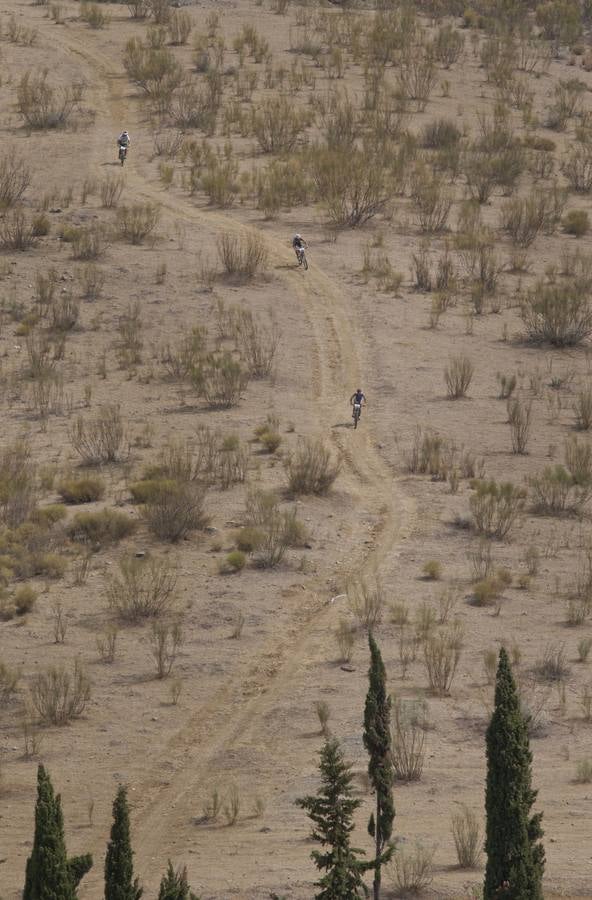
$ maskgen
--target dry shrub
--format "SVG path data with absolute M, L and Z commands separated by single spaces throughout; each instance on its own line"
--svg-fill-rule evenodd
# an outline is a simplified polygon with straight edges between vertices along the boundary
M 97 300 L 101 295 L 105 283 L 106 275 L 94 263 L 90 262 L 77 271 L 77 276 L 79 280 L 83 298 L 90 300 Z
M 36 469 L 31 457 L 31 449 L 26 440 L 18 440 L 12 443 L 5 444 L 0 450 L 0 521 L 9 528 L 17 528 L 31 516 L 37 506 L 38 492 L 36 477 Z
M 111 20 L 110 16 L 101 9 L 98 3 L 89 3 L 82 0 L 80 7 L 80 19 L 94 29 L 100 29 L 109 24 Z
M 394 697 L 391 709 L 391 759 L 396 779 L 405 782 L 413 782 L 421 779 L 425 757 L 425 739 L 428 726 L 428 716 L 426 703 L 418 700 L 406 700 Z
M 222 233 L 219 237 L 217 243 L 218 256 L 226 274 L 234 278 L 248 280 L 254 277 L 257 273 L 265 268 L 268 258 L 268 252 L 262 236 L 255 232 L 247 231 L 238 235 L 227 232 Z
M 290 494 L 315 494 L 320 495 L 328 492 L 338 475 L 341 467 L 341 460 L 334 461 L 330 452 L 321 439 L 301 438 L 296 449 L 286 457 L 285 466 Z
M 268 377 L 271 373 L 281 335 L 279 327 L 272 315 L 268 324 L 264 324 L 260 319 L 256 318 L 250 310 L 243 308 L 238 308 L 236 318 L 236 341 L 239 352 L 249 371 L 251 377 L 256 378 Z
M 524 403 L 518 398 L 513 398 L 508 400 L 507 404 L 508 420 L 510 427 L 513 453 L 522 454 L 526 453 L 531 424 L 532 402 Z
M 444 631 L 428 636 L 424 643 L 424 661 L 431 691 L 440 696 L 448 695 L 460 660 L 462 649 L 462 628 L 456 623 Z
M 102 478 L 88 476 L 81 478 L 71 478 L 63 480 L 58 486 L 57 490 L 64 502 L 72 504 L 91 503 L 103 498 L 105 491 L 105 484 Z
M 288 548 L 301 545 L 306 541 L 306 532 L 301 522 L 297 519 L 295 510 L 286 511 L 280 508 L 278 495 L 271 491 L 251 490 L 247 496 L 245 515 L 246 527 L 242 529 L 238 536 L 239 548 L 255 554 L 255 564 L 263 568 L 273 568 L 281 562 Z
M 184 638 L 181 620 L 176 620 L 172 622 L 163 622 L 159 621 L 152 624 L 150 639 L 151 653 L 155 662 L 157 678 L 162 679 L 169 676 Z
M 469 501 L 475 530 L 485 537 L 502 539 L 507 535 L 524 507 L 526 495 L 526 491 L 522 488 L 518 488 L 510 482 L 499 483 L 493 480 L 473 479 L 470 484 L 474 492 Z
M 451 357 L 447 366 L 444 371 L 444 377 L 446 385 L 448 398 L 453 400 L 465 397 L 473 376 L 474 368 L 472 361 L 464 354 Z
M 563 218 L 562 223 L 564 232 L 579 238 L 588 233 L 590 226 L 590 221 L 589 216 L 586 210 L 576 209 L 569 211 Z
M 412 197 L 416 205 L 419 225 L 422 232 L 427 233 L 438 233 L 445 229 L 448 217 L 453 201 L 452 195 L 437 176 L 431 176 L 427 174 L 422 169 L 416 173 L 412 186 Z
M 572 189 L 579 193 L 589 193 L 592 189 L 592 146 L 579 144 L 568 150 L 567 158 L 562 163 L 561 169 Z
M 418 843 L 412 848 L 398 846 L 395 852 L 387 870 L 393 887 L 395 896 L 405 898 L 422 894 L 431 883 L 433 878 L 433 861 L 435 850 L 429 849 Z
M 110 609 L 122 620 L 134 623 L 146 618 L 153 618 L 169 614 L 173 611 L 178 573 L 177 567 L 166 558 L 153 557 L 139 558 L 132 556 L 124 556 L 119 563 L 119 572 L 110 578 L 107 587 L 107 598 Z
M 17 107 L 27 126 L 33 129 L 44 129 L 65 127 L 78 107 L 84 92 L 83 84 L 74 84 L 59 88 L 55 87 L 48 82 L 48 69 L 36 72 L 26 72 L 21 78 L 17 86 Z
M 335 635 L 339 650 L 339 661 L 346 663 L 350 662 L 352 657 L 355 640 L 356 629 L 354 625 L 344 619 L 340 619 Z
M 27 217 L 22 208 L 17 206 L 4 213 L 0 219 L 0 249 L 5 250 L 13 250 L 24 251 L 32 247 L 36 242 L 33 224 Z
M 195 530 L 203 530 L 209 522 L 209 518 L 204 509 L 206 490 L 204 486 L 194 482 L 183 484 L 172 482 L 161 482 L 158 490 L 145 504 L 142 513 L 149 529 L 157 538 L 174 543 L 185 538 Z
M 106 509 L 96 512 L 79 512 L 73 518 L 68 527 L 68 532 L 71 538 L 78 542 L 101 546 L 116 543 L 130 535 L 136 530 L 137 522 L 125 513 L 115 509 Z
M 249 374 L 239 361 L 228 350 L 221 353 L 212 353 L 203 358 L 192 373 L 192 381 L 197 394 L 205 399 L 206 403 L 213 409 L 222 408 L 229 408 L 238 404 L 249 380 Z
M 50 666 L 45 671 L 36 673 L 33 677 L 30 688 L 32 705 L 42 721 L 46 723 L 60 726 L 68 724 L 72 719 L 78 718 L 83 714 L 91 693 L 91 684 L 80 661 L 75 660 L 72 673 L 68 672 L 63 666 Z
M 84 421 L 84 417 L 78 417 L 69 430 L 69 438 L 74 449 L 80 456 L 84 465 L 93 465 L 120 461 L 128 454 L 129 448 L 126 443 L 125 430 L 119 405 L 105 405 L 100 408 L 98 413 L 94 419 Z
M 385 592 L 381 581 L 376 576 L 370 581 L 361 577 L 352 580 L 347 584 L 346 589 L 349 604 L 355 616 L 363 627 L 371 631 L 381 622 L 385 605 Z
M 4 152 L 0 160 L 0 210 L 7 209 L 19 202 L 30 183 L 31 177 L 30 170 L 15 148 L 13 148 Z
M 107 245 L 107 237 L 105 229 L 100 223 L 86 227 L 74 228 L 69 236 L 72 247 L 72 254 L 74 259 L 86 261 L 98 259 L 104 255 Z
M 446 440 L 429 429 L 423 429 L 419 425 L 415 431 L 413 444 L 406 458 L 407 467 L 410 472 L 416 474 L 428 474 L 439 477 L 445 464 L 444 458 L 448 450 L 448 446 Z
M 583 508 L 592 496 L 592 485 L 589 478 L 582 482 L 577 480 L 573 473 L 560 464 L 545 467 L 539 475 L 530 477 L 528 481 L 533 503 L 533 512 L 544 515 L 561 515 L 567 513 L 580 514 Z
M 534 673 L 539 680 L 545 682 L 563 682 L 569 674 L 569 668 L 566 663 L 566 655 L 564 645 L 548 644 L 545 648 L 542 656 L 536 662 L 534 668 Z
M 528 293 L 521 306 L 521 314 L 526 330 L 527 339 L 534 343 L 548 342 L 556 346 L 574 346 L 580 343 L 592 333 L 592 309 L 590 303 L 590 294 L 588 285 L 580 279 L 565 283 L 549 283 L 539 282 L 533 290 Z
M 384 209 L 395 193 L 395 185 L 383 153 L 377 148 L 330 148 L 314 147 L 308 158 L 309 166 L 317 197 L 326 209 L 329 222 L 336 227 L 359 227 Z
M 252 114 L 251 127 L 261 149 L 265 153 L 287 153 L 293 150 L 297 142 L 310 120 L 310 115 L 307 110 L 299 110 L 293 102 L 284 96 L 267 97 Z
M 169 35 L 171 44 L 175 46 L 185 45 L 186 44 L 192 29 L 193 21 L 191 15 L 185 10 L 175 10 L 170 17 L 168 24 Z
M 100 183 L 99 190 L 103 207 L 110 208 L 117 206 L 123 191 L 124 182 L 122 176 L 108 176 Z
M 49 308 L 50 320 L 50 328 L 52 332 L 64 334 L 74 328 L 77 323 L 79 315 L 79 305 L 70 292 L 66 291 L 55 298 Z
M 154 48 L 145 46 L 139 38 L 131 38 L 126 45 L 124 53 L 124 67 L 130 79 L 138 85 L 152 102 L 159 113 L 167 113 L 170 108 L 172 98 L 175 91 L 183 80 L 183 69 L 170 50 L 160 47 Z
M 144 240 L 157 227 L 160 217 L 160 210 L 157 204 L 149 202 L 138 202 L 129 207 L 121 207 L 117 213 L 116 225 L 121 236 L 135 245 L 141 244 Z
M 177 346 L 173 347 L 168 343 L 161 352 L 161 362 L 170 378 L 181 381 L 189 378 L 193 370 L 197 368 L 205 350 L 206 332 L 202 327 L 194 327 L 189 335 L 182 338 Z
M 9 703 L 17 689 L 21 674 L 20 669 L 11 667 L 0 660 L 0 709 Z
M 481 836 L 479 822 L 476 814 L 466 806 L 462 805 L 460 811 L 453 814 L 452 819 L 452 832 L 456 850 L 459 868 L 464 869 L 473 869 L 478 866 L 481 853 Z
M 587 431 L 592 427 L 592 387 L 586 386 L 578 391 L 573 407 L 576 419 L 576 426 L 578 430 Z

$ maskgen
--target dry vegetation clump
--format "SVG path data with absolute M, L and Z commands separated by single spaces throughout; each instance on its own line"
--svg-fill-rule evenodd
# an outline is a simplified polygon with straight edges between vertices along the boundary
M 428 888 L 433 879 L 433 860 L 435 853 L 435 849 L 429 849 L 418 843 L 413 848 L 399 847 L 387 869 L 394 891 L 394 896 L 403 898 L 420 895 Z
M 4 152 L 0 160 L 0 210 L 6 210 L 19 202 L 31 182 L 31 171 L 14 147 Z
M 444 374 L 448 398 L 454 400 L 465 397 L 473 377 L 474 369 L 474 365 L 468 356 L 463 354 L 451 357 L 448 364 L 445 369 Z
M 66 127 L 75 112 L 80 113 L 80 103 L 84 94 L 84 87 L 83 83 L 73 84 L 58 88 L 48 81 L 48 70 L 43 70 L 35 72 L 26 72 L 21 78 L 17 86 L 17 107 L 26 125 L 32 129 L 47 129 Z
M 459 811 L 452 816 L 452 830 L 459 868 L 464 869 L 472 869 L 477 868 L 481 854 L 481 831 L 477 815 L 464 804 Z
M 202 397 L 211 409 L 225 409 L 238 405 L 249 380 L 249 374 L 240 361 L 228 350 L 220 353 L 211 353 L 201 359 L 191 374 L 193 386 L 198 396 Z
M 14 668 L 0 661 L 0 709 L 9 704 L 17 690 L 21 675 L 20 669 Z
M 264 270 L 268 259 L 268 252 L 262 237 L 257 233 L 249 231 L 238 235 L 227 232 L 222 233 L 218 239 L 217 246 L 218 256 L 227 276 L 241 280 L 251 280 L 259 271 Z
M 400 698 L 394 698 L 391 709 L 391 759 L 396 779 L 407 783 L 421 780 L 425 757 L 425 748 L 426 732 L 429 726 L 427 704 L 417 700 L 404 700 Z
M 82 665 L 79 660 L 75 660 L 71 674 L 64 666 L 50 666 L 45 671 L 39 672 L 34 675 L 30 686 L 31 702 L 41 721 L 45 723 L 60 726 L 66 725 L 73 719 L 78 718 L 83 714 L 91 694 L 91 683 Z
M 36 467 L 32 461 L 30 444 L 25 440 L 19 440 L 11 444 L 4 446 L 0 452 L 0 521 L 9 528 L 16 528 L 29 519 L 36 508 L 39 494 L 36 477 Z
M 29 219 L 21 207 L 15 206 L 4 213 L 0 218 L 0 249 L 4 250 L 19 251 L 24 251 L 34 246 L 37 240 L 33 221 Z
M 360 576 L 360 578 L 353 578 L 347 583 L 346 590 L 349 605 L 360 625 L 368 631 L 372 631 L 382 621 L 386 600 L 385 593 L 382 583 L 378 577 L 369 580 Z
M 306 542 L 306 529 L 296 516 L 296 511 L 281 509 L 279 498 L 273 491 L 251 490 L 247 496 L 245 511 L 245 526 L 236 534 L 237 546 L 240 551 L 253 555 L 253 560 L 256 566 L 262 568 L 274 568 L 280 564 L 289 548 L 301 546 Z
M 86 420 L 81 416 L 77 417 L 69 430 L 69 437 L 74 450 L 80 455 L 83 465 L 93 465 L 117 462 L 126 457 L 130 451 L 127 445 L 124 423 L 122 419 L 120 407 L 116 405 L 103 405 L 94 419 Z
M 310 114 L 308 110 L 295 107 L 293 101 L 282 95 L 274 97 L 268 97 L 263 102 L 252 114 L 251 129 L 263 153 L 287 153 L 292 151 L 306 128 L 310 123 Z
M 547 342 L 556 346 L 574 346 L 579 344 L 592 333 L 592 311 L 589 285 L 581 280 L 572 280 L 566 283 L 551 283 L 539 282 L 532 291 L 527 294 L 521 306 L 521 314 L 526 330 L 526 338 L 533 343 Z
M 68 532 L 71 538 L 78 542 L 98 546 L 102 546 L 117 543 L 134 532 L 137 527 L 137 522 L 125 513 L 119 510 L 106 508 L 97 512 L 80 512 L 75 515 L 68 526 Z
M 142 515 L 149 529 L 158 539 L 175 543 L 188 537 L 193 531 L 205 529 L 211 519 L 205 511 L 206 487 L 194 481 L 185 483 L 161 481 L 152 494 L 146 501 L 142 509 Z
M 183 80 L 183 70 L 171 50 L 161 47 L 154 47 L 147 46 L 138 38 L 131 38 L 126 44 L 123 61 L 124 67 L 131 80 L 139 86 L 153 104 L 157 113 L 166 113 L 169 107 L 174 93 Z
M 296 450 L 289 454 L 284 461 L 288 484 L 288 490 L 290 494 L 326 494 L 333 484 L 339 473 L 341 466 L 340 460 L 335 461 L 321 439 L 302 438 L 299 442 Z
M 474 479 L 471 483 L 474 493 L 469 500 L 475 531 L 485 537 L 502 539 L 508 534 L 524 507 L 526 499 L 526 491 L 509 482 L 499 483 L 493 480 Z
M 110 610 L 119 618 L 126 622 L 135 623 L 143 619 L 169 615 L 174 609 L 178 571 L 176 566 L 169 559 L 157 557 L 137 558 L 133 556 L 124 556 L 119 562 L 119 573 L 110 577 L 107 587 L 107 599 Z
M 430 689 L 435 694 L 441 696 L 449 694 L 462 652 L 462 629 L 459 624 L 455 624 L 436 634 L 429 634 L 426 638 L 423 645 L 424 661 Z
M 103 498 L 105 491 L 105 484 L 102 478 L 90 477 L 72 478 L 62 480 L 56 489 L 64 502 L 72 504 L 77 504 L 94 502 Z
M 149 202 L 144 203 L 139 202 L 128 206 L 120 207 L 117 212 L 116 226 L 121 236 L 134 245 L 140 245 L 148 235 L 152 233 L 157 226 L 160 218 L 160 209 L 156 204 Z

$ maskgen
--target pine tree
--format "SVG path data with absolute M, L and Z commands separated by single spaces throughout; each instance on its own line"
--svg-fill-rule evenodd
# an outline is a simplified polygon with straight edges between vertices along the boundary
M 159 891 L 158 900 L 200 900 L 191 892 L 188 884 L 186 867 L 175 871 L 170 860 L 169 860 L 166 874 L 162 878 Z
M 390 701 L 386 689 L 386 674 L 380 651 L 371 633 L 369 633 L 369 642 L 371 661 L 369 672 L 369 687 L 366 699 L 364 718 L 364 744 L 370 756 L 368 769 L 370 780 L 376 795 L 376 809 L 369 819 L 368 830 L 375 841 L 375 857 L 373 864 L 375 874 L 373 886 L 374 900 L 379 900 L 381 887 L 381 870 L 383 865 L 390 860 L 394 849 L 390 841 L 395 813 L 392 791 L 394 776 L 390 753 L 391 746 L 390 727 Z
M 129 815 L 126 788 L 120 785 L 113 806 L 113 822 L 105 862 L 105 900 L 139 900 L 144 890 L 139 886 L 138 879 L 133 879 L 133 852 L 131 846 Z
M 483 900 L 498 900 L 501 894 L 505 900 L 543 900 L 542 879 L 545 862 L 544 848 L 540 840 L 543 834 L 541 825 L 542 813 L 531 815 L 531 809 L 538 793 L 532 789 L 531 765 L 532 761 L 526 722 L 521 712 L 519 698 L 506 651 L 502 647 L 497 671 L 494 710 L 486 735 L 487 771 L 486 794 L 486 836 L 485 847 L 487 858 Z
M 361 862 L 357 858 L 363 851 L 350 846 L 350 835 L 354 827 L 352 820 L 353 814 L 360 804 L 359 800 L 352 799 L 352 778 L 350 766 L 345 763 L 338 741 L 334 739 L 328 739 L 320 753 L 321 786 L 317 795 L 297 799 L 297 804 L 306 810 L 313 823 L 312 839 L 328 849 L 321 851 L 313 851 L 311 855 L 318 869 L 327 873 L 315 884 L 322 889 L 315 896 L 315 900 L 353 900 L 367 894 L 361 876 L 368 865 Z
M 89 854 L 68 860 L 65 845 L 63 819 L 60 795 L 55 796 L 49 775 L 43 765 L 39 765 L 37 779 L 37 799 L 35 813 L 35 829 L 32 853 L 27 862 L 23 900 L 76 900 L 76 886 L 92 865 L 92 858 Z

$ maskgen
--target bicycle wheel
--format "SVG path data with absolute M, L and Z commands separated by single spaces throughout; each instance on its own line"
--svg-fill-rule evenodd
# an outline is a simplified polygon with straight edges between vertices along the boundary
M 303 251 L 302 256 L 302 263 L 305 270 L 308 270 L 308 264 L 306 256 L 306 255 Z

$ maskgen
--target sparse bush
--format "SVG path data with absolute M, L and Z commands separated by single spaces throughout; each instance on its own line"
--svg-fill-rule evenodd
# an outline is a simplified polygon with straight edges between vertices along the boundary
M 579 641 L 577 646 L 578 654 L 578 658 L 579 662 L 586 663 L 591 649 L 592 649 L 592 638 L 586 637 L 588 638 L 583 638 Z
M 346 663 L 350 662 L 352 657 L 355 640 L 355 626 L 344 619 L 340 619 L 335 635 L 339 650 L 339 661 Z
M 0 159 L 0 210 L 8 209 L 19 202 L 31 182 L 31 171 L 14 147 L 4 153 Z
M 531 403 L 523 403 L 519 398 L 512 398 L 507 401 L 508 420 L 510 428 L 513 453 L 521 454 L 525 454 L 528 442 L 530 431 L 532 407 Z
M 573 235 L 579 239 L 589 231 L 590 223 L 588 212 L 584 210 L 570 210 L 563 218 L 562 223 L 565 233 Z
M 351 609 L 362 626 L 370 632 L 381 622 L 385 605 L 385 593 L 381 581 L 376 577 L 370 582 L 366 579 L 361 577 L 350 581 L 347 585 L 346 592 Z
M 329 728 L 330 708 L 326 701 L 315 701 L 314 706 L 320 724 L 322 736 L 326 738 L 329 737 L 330 732 Z
M 21 78 L 17 86 L 17 107 L 27 126 L 33 129 L 44 129 L 65 127 L 78 106 L 83 95 L 83 84 L 68 85 L 59 89 L 48 83 L 48 69 L 36 72 L 27 71 Z
M 394 854 L 387 870 L 394 889 L 395 896 L 404 898 L 421 894 L 431 884 L 433 877 L 433 859 L 435 851 L 427 848 L 418 843 L 413 849 L 399 846 Z
M 244 552 L 239 549 L 232 551 L 226 556 L 222 568 L 222 572 L 231 572 L 233 573 L 241 571 L 246 565 L 246 556 Z
M 452 832 L 456 850 L 459 868 L 464 869 L 473 869 L 478 866 L 481 850 L 481 838 L 479 822 L 476 814 L 466 806 L 462 805 L 459 812 L 452 814 Z
M 9 703 L 17 689 L 21 674 L 20 669 L 13 668 L 1 661 L 0 662 L 0 709 Z
M 185 10 L 175 10 L 171 15 L 168 23 L 168 27 L 171 44 L 177 46 L 186 44 L 192 29 L 193 22 L 190 14 Z
M 427 716 L 427 707 L 425 702 L 414 700 L 404 700 L 400 698 L 394 698 L 391 709 L 391 759 L 396 779 L 405 782 L 413 782 L 421 779 L 425 757 L 425 738 L 428 725 Z
M 592 333 L 592 311 L 589 291 L 585 283 L 575 280 L 567 283 L 538 283 L 534 290 L 528 294 L 522 304 L 521 313 L 525 325 L 528 340 L 537 343 L 548 342 L 556 346 L 573 346 L 579 344 Z
M 101 9 L 98 3 L 89 3 L 82 0 L 80 7 L 80 19 L 94 29 L 99 29 L 103 28 L 111 22 L 110 16 Z
M 507 535 L 524 507 L 526 495 L 526 491 L 508 482 L 498 483 L 493 480 L 474 479 L 471 483 L 474 492 L 469 501 L 475 530 L 486 537 L 502 539 Z
M 442 573 L 442 564 L 437 560 L 429 560 L 422 566 L 422 573 L 424 577 L 429 580 L 440 580 Z
M 31 611 L 34 607 L 38 598 L 37 592 L 30 585 L 23 585 L 16 590 L 12 598 L 12 600 L 17 615 L 24 615 Z
M 395 186 L 384 156 L 378 148 L 359 150 L 354 147 L 324 148 L 316 146 L 307 159 L 317 196 L 325 208 L 330 222 L 334 227 L 360 227 L 383 210 L 395 193 Z
M 455 625 L 438 634 L 429 636 L 424 643 L 424 659 L 430 690 L 439 696 L 448 695 L 461 656 L 462 648 L 462 633 L 459 627 Z
M 101 183 L 99 189 L 103 207 L 110 208 L 116 207 L 123 191 L 124 182 L 122 176 L 112 176 L 108 175 Z
M 85 477 L 78 479 L 71 478 L 64 480 L 59 484 L 57 489 L 59 494 L 66 503 L 77 504 L 94 502 L 101 499 L 104 495 L 105 489 L 104 481 L 100 478 L 96 477 Z
M 145 46 L 139 38 L 131 38 L 126 45 L 124 53 L 124 67 L 131 80 L 139 86 L 153 103 L 157 112 L 164 113 L 168 112 L 174 92 L 179 86 L 183 79 L 183 70 L 171 51 L 161 47 L 154 48 Z
M 256 232 L 249 231 L 238 235 L 227 232 L 222 233 L 218 239 L 217 245 L 218 255 L 226 274 L 234 278 L 247 280 L 251 279 L 267 265 L 268 252 L 262 237 Z
M 581 760 L 577 763 L 575 779 L 577 783 L 589 784 L 592 783 L 592 759 L 588 758 Z
M 473 377 L 474 369 L 472 361 L 465 355 L 452 356 L 444 372 L 444 376 L 447 390 L 447 395 L 449 399 L 453 400 L 465 397 Z
M 330 452 L 320 439 L 305 438 L 300 440 L 297 449 L 286 457 L 285 466 L 288 482 L 288 489 L 291 494 L 326 494 L 339 474 L 341 463 L 332 459 Z
M 70 241 L 72 245 L 72 254 L 74 259 L 86 261 L 96 260 L 102 257 L 105 253 L 107 242 L 106 233 L 104 228 L 101 224 L 97 224 L 86 227 L 74 228 L 69 236 Z M 62 239 L 66 240 L 65 233 Z
M 5 250 L 12 250 L 25 251 L 30 248 L 36 243 L 36 239 L 32 222 L 27 218 L 22 208 L 17 206 L 7 211 L 0 219 L 0 249 Z
M 573 407 L 576 419 L 576 426 L 579 430 L 588 431 L 592 426 L 592 388 L 587 386 L 578 391 Z
M 106 280 L 105 274 L 94 263 L 90 262 L 78 270 L 77 274 L 80 284 L 82 295 L 85 299 L 94 301 L 100 297 Z
M 31 458 L 31 447 L 25 440 L 19 440 L 12 443 L 8 443 L 0 449 L 0 522 L 11 528 L 16 528 L 26 521 L 32 514 L 36 507 L 38 495 L 36 481 L 36 470 Z
M 543 656 L 538 659 L 535 664 L 534 671 L 538 679 L 545 682 L 563 682 L 569 673 L 569 668 L 566 663 L 565 645 L 548 644 L 543 652 Z
M 78 417 L 69 430 L 69 438 L 74 449 L 79 455 L 85 465 L 90 465 L 114 462 L 121 460 L 127 452 L 125 431 L 119 405 L 106 405 L 101 407 L 96 417 L 89 421 L 85 421 L 83 417 Z
M 242 529 L 239 535 L 239 544 L 247 552 L 255 552 L 255 564 L 264 568 L 272 568 L 280 563 L 289 547 L 302 545 L 306 538 L 305 530 L 293 511 L 280 510 L 278 496 L 272 492 L 256 490 L 247 494 L 246 513 L 247 527 Z
M 159 206 L 151 202 L 138 202 L 129 207 L 124 206 L 118 209 L 116 221 L 116 225 L 122 237 L 134 245 L 140 245 L 148 235 L 152 233 L 158 224 L 160 217 L 160 211 Z
M 416 205 L 418 221 L 421 231 L 425 233 L 439 233 L 445 229 L 453 199 L 449 191 L 443 186 L 441 180 L 436 176 L 426 176 L 424 172 L 420 170 L 413 181 L 412 188 L 412 197 Z
M 541 473 L 529 478 L 529 485 L 533 500 L 533 510 L 537 513 L 544 515 L 559 515 L 569 512 L 578 513 L 589 500 L 592 495 L 592 485 L 588 483 L 581 485 L 576 482 L 572 473 L 560 464 L 545 467 Z
M 113 663 L 115 659 L 116 653 L 119 630 L 116 625 L 110 624 L 103 631 L 96 639 L 96 644 L 99 655 L 102 662 L 109 664 Z
M 157 678 L 162 679 L 169 676 L 180 648 L 184 640 L 182 625 L 180 619 L 173 622 L 158 621 L 153 622 L 150 636 L 151 652 L 156 666 Z
M 111 610 L 123 621 L 134 623 L 146 618 L 154 618 L 171 613 L 174 607 L 175 595 L 178 574 L 176 566 L 168 559 L 150 556 L 146 558 L 137 558 L 133 556 L 124 556 L 119 563 L 119 573 L 110 577 L 107 588 L 107 599 Z
M 76 541 L 100 546 L 115 543 L 132 534 L 137 526 L 137 522 L 125 513 L 115 509 L 104 509 L 97 512 L 80 512 L 75 515 L 68 527 L 68 532 L 71 538 Z
M 478 607 L 484 607 L 492 605 L 499 597 L 502 586 L 497 578 L 490 576 L 481 580 L 474 584 L 471 590 L 472 594 L 472 604 Z
M 219 354 L 210 354 L 201 360 L 198 366 L 192 373 L 192 379 L 194 387 L 199 396 L 202 396 L 211 408 L 229 408 L 238 404 L 249 380 L 249 375 L 238 360 L 227 350 Z
M 263 153 L 287 153 L 293 150 L 309 121 L 309 113 L 305 110 L 300 109 L 290 100 L 282 95 L 265 98 L 252 115 L 251 127 Z
M 45 671 L 36 673 L 33 677 L 31 685 L 31 700 L 34 708 L 43 722 L 60 726 L 65 725 L 73 719 L 78 718 L 83 714 L 91 693 L 91 684 L 80 661 L 76 660 L 71 674 L 63 667 L 48 667 Z
M 566 158 L 562 164 L 562 171 L 569 183 L 572 190 L 578 193 L 589 193 L 592 189 L 592 147 L 587 145 L 578 144 L 571 147 Z
M 236 340 L 238 349 L 242 358 L 248 367 L 251 376 L 257 378 L 267 377 L 271 374 L 281 334 L 280 330 L 272 317 L 268 327 L 254 316 L 249 309 L 238 308 L 236 318 Z
M 169 541 L 174 543 L 186 538 L 191 532 L 204 529 L 209 522 L 209 518 L 204 509 L 206 488 L 193 481 L 185 484 L 161 482 L 161 486 L 154 497 L 148 500 L 143 508 L 143 516 L 151 532 L 161 540 Z

